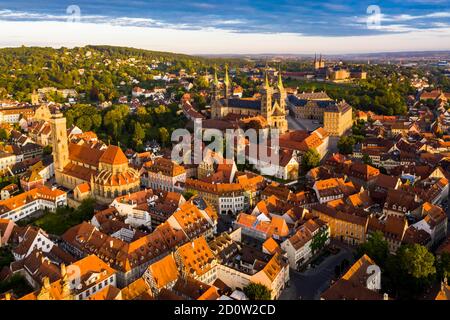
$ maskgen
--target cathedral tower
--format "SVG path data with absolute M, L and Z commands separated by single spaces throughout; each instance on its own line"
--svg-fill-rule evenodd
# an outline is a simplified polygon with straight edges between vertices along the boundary
M 314 64 L 314 69 L 316 70 L 321 69 L 325 67 L 325 62 L 322 57 L 322 54 L 320 54 L 320 58 L 318 60 L 317 58 L 317 54 L 315 55 Z
M 261 115 L 266 118 L 269 116 L 272 111 L 272 100 L 273 90 L 269 83 L 268 74 L 266 70 L 265 76 L 265 80 L 263 86 L 262 86 L 260 91 L 261 95 Z
M 212 93 L 212 99 L 215 101 L 219 100 L 220 96 L 219 85 L 219 83 L 217 75 L 217 70 L 215 66 L 214 68 L 214 77 L 212 85 L 213 92 Z
M 52 131 L 52 142 L 54 162 L 55 172 L 55 176 L 57 184 L 62 184 L 62 177 L 61 172 L 63 172 L 64 168 L 69 162 L 68 140 L 67 135 L 66 118 L 62 116 L 62 112 L 54 115 L 50 120 Z
M 286 100 L 287 96 L 283 84 L 282 80 L 281 69 L 278 76 L 277 92 L 274 96 L 275 98 L 275 102 L 271 111 L 267 116 L 267 120 L 270 127 L 279 129 L 281 134 L 288 130 L 288 126 L 286 118 Z
M 287 94 L 282 81 L 282 77 L 281 68 L 279 71 L 277 87 L 279 93 L 278 100 L 278 105 L 279 105 L 281 109 L 285 110 L 286 104 Z
M 232 94 L 232 90 L 231 86 L 232 86 L 231 82 L 229 78 L 228 69 L 228 65 L 226 65 L 225 68 L 224 86 L 225 88 L 225 98 L 231 98 Z

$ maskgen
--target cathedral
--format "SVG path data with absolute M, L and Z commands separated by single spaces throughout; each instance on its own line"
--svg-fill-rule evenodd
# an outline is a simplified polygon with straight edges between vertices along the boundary
M 259 98 L 241 98 L 233 96 L 232 84 L 230 80 L 227 67 L 226 67 L 223 92 L 219 87 L 219 82 L 215 72 L 212 91 L 211 114 L 211 119 L 220 119 L 232 114 L 244 118 L 248 117 L 261 116 L 266 120 L 269 127 L 279 129 L 281 134 L 288 130 L 288 124 L 286 118 L 286 100 L 287 94 L 284 88 L 280 72 L 278 78 L 278 82 L 275 88 L 271 87 L 269 81 L 268 76 L 266 73 L 264 84 L 261 86 Z
M 102 203 L 109 204 L 118 196 L 138 191 L 140 187 L 140 176 L 138 171 L 129 166 L 128 160 L 123 152 L 119 147 L 111 145 L 104 149 L 99 149 L 93 148 L 87 145 L 79 145 L 68 142 L 66 120 L 60 113 L 54 115 L 50 120 L 52 131 L 53 152 L 56 183 L 70 189 L 82 186 L 82 189 L 89 193 L 89 196 Z
M 320 55 L 319 59 L 317 59 L 317 55 L 315 55 L 314 64 L 314 69 L 317 70 L 325 68 L 325 62 L 322 57 L 322 55 Z

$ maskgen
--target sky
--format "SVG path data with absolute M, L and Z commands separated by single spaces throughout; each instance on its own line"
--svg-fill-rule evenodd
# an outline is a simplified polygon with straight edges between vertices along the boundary
M 130 0 L 126 1 L 110 0 L 50 0 L 42 1 L 20 0 L 0 0 L 0 47 L 6 47 L 26 45 L 33 46 L 71 47 L 92 44 L 116 45 L 192 54 L 253 54 L 262 53 L 311 54 L 317 52 L 327 54 L 401 51 L 450 50 L 450 0 L 408 0 L 372 1 L 314 0 L 307 1 L 291 0 L 228 0 L 224 1 L 176 0 Z

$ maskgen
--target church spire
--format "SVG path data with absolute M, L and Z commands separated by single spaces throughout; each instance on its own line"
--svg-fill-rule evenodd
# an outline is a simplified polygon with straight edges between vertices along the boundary
M 266 89 L 270 87 L 270 85 L 268 73 L 268 66 L 266 63 L 265 72 L 265 78 L 263 87 Z
M 224 80 L 225 90 L 225 97 L 228 98 L 231 96 L 231 83 L 229 78 L 228 69 L 228 64 L 226 64 L 225 67 L 225 76 Z
M 214 66 L 214 76 L 212 86 L 212 99 L 214 100 L 218 100 L 220 96 L 219 87 L 219 83 L 217 73 L 217 68 L 215 64 Z
M 213 84 L 217 87 L 219 83 L 217 73 L 217 69 L 215 65 L 214 66 L 214 77 Z
M 281 67 L 279 68 L 278 81 L 278 89 L 280 89 L 280 91 L 284 89 L 283 83 L 282 80 L 282 76 Z
M 229 77 L 228 70 L 228 66 L 226 63 L 225 68 L 225 73 L 224 84 L 227 86 L 229 86 Z

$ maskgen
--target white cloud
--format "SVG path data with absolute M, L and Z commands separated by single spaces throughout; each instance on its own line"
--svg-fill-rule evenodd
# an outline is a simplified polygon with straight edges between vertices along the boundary
M 399 25 L 391 24 L 393 25 L 385 24 L 383 27 L 383 23 L 402 23 L 411 22 L 417 20 L 423 20 L 445 18 L 450 18 L 450 12 L 435 12 L 431 13 L 422 15 L 408 15 L 410 14 L 390 15 L 381 13 L 364 16 L 360 16 L 348 18 L 344 18 L 348 26 L 356 26 L 358 23 L 361 28 L 366 28 L 368 20 L 373 21 L 377 21 L 381 24 L 381 28 L 376 28 L 383 31 L 392 32 L 413 32 L 419 30 L 419 28 L 415 28 L 414 24 L 408 25 Z M 433 27 L 439 27 L 435 22 Z M 433 25 L 431 22 L 430 25 Z
M 332 54 L 337 53 L 360 53 L 386 51 L 435 50 L 450 50 L 450 41 L 442 41 L 443 37 L 450 37 L 450 27 L 404 33 L 367 36 L 326 37 L 316 36 L 306 36 L 284 33 L 272 34 L 238 33 L 210 28 L 202 30 L 185 30 L 166 28 L 114 25 L 110 23 L 70 23 L 58 21 L 0 21 L 0 46 L 36 46 L 69 47 L 100 44 L 127 46 L 162 51 L 167 51 L 194 54 L 211 54 L 224 53 L 228 54 L 247 53 L 291 53 L 295 54 L 320 52 Z M 405 27 L 401 25 L 396 25 L 397 31 Z

